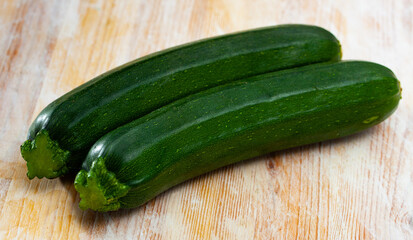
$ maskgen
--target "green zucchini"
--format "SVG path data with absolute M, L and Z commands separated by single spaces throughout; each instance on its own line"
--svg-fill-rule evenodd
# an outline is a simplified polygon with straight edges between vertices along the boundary
M 399 82 L 390 70 L 380 65 L 368 62 L 351 61 L 347 62 L 317 64 L 265 74 L 215 87 L 179 100 L 106 134 L 95 143 L 89 152 L 75 180 L 75 188 L 80 194 L 80 206 L 83 210 L 88 208 L 98 211 L 110 211 L 122 208 L 132 208 L 143 204 L 162 192 L 182 182 L 215 169 L 243 160 L 279 150 L 345 136 L 363 130 L 379 123 L 388 117 L 397 107 L 401 94 Z
M 303 25 L 283 25 L 279 26 L 263 28 L 207 39 L 165 50 L 133 61 L 103 74 L 73 90 L 48 105 L 37 117 L 29 129 L 28 139 L 21 147 L 21 153 L 27 164 L 29 178 L 53 178 L 63 175 L 69 171 L 80 169 L 80 165 L 93 143 L 106 133 L 120 126 L 145 115 L 158 108 L 188 95 L 219 85 L 250 76 L 273 71 L 321 62 L 339 61 L 341 57 L 340 44 L 332 34 L 319 27 Z

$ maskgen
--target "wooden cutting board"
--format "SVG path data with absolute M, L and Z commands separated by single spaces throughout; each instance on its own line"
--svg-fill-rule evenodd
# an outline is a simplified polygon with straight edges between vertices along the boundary
M 0 239 L 7 239 L 79 239 L 331 239 L 413 239 L 413 79 L 413 0 L 371 0 L 367 1 L 351 0 L 274 0 L 257 1 L 241 0 L 160 0 L 156 1 L 52 0 L 2 0 L 0 7 Z M 297 23 L 316 24 L 332 31 L 342 42 L 344 59 L 370 60 L 386 65 L 396 73 L 403 87 L 403 98 L 396 113 L 380 125 L 354 136 L 279 152 L 224 168 L 179 185 L 139 208 L 109 213 L 95 213 L 91 211 L 81 211 L 78 207 L 79 198 L 73 186 L 73 177 L 51 180 L 27 180 L 25 163 L 19 153 L 19 146 L 25 138 L 30 123 L 43 107 L 61 95 L 97 75 L 126 62 L 164 48 L 203 38 L 246 29 L 283 23 Z

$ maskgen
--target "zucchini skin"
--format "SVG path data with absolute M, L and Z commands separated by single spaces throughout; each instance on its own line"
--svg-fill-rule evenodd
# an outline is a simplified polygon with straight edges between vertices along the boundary
M 109 211 L 121 208 L 132 208 L 143 204 L 164 191 L 182 182 L 210 171 L 236 162 L 279 150 L 345 136 L 361 131 L 381 122 L 394 112 L 401 97 L 401 91 L 399 82 L 390 70 L 380 65 L 368 62 L 350 61 L 346 62 L 317 64 L 265 74 L 219 86 L 179 100 L 115 130 L 107 134 L 96 142 L 89 152 L 75 180 L 75 187 L 81 196 L 80 208 L 90 208 L 97 211 Z M 91 199 L 100 199 L 96 205 Z
M 69 92 L 53 102 L 44 109 L 33 122 L 29 130 L 27 143 L 22 146 L 22 156 L 28 163 L 28 178 L 39 177 L 55 178 L 72 170 L 78 170 L 82 161 L 93 143 L 106 133 L 133 120 L 137 119 L 158 108 L 186 96 L 215 86 L 258 74 L 320 62 L 339 61 L 341 57 L 341 51 L 339 42 L 331 33 L 319 27 L 306 25 L 279 25 L 279 26 L 263 28 L 216 37 L 187 44 L 152 54 L 123 65 L 99 76 Z M 35 168 L 30 172 L 29 162 L 34 165 L 37 160 L 30 156 L 31 150 L 43 146 L 35 146 L 34 140 L 39 133 L 51 142 L 45 148 L 55 149 L 48 155 L 53 155 L 57 159 L 43 160 L 42 165 L 47 165 L 47 161 L 57 161 L 52 172 L 48 174 L 37 174 Z

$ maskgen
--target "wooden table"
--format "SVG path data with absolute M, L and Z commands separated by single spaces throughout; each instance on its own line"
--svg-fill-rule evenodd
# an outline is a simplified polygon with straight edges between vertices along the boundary
M 318 239 L 413 239 L 413 234 L 413 80 L 413 0 L 338 0 L 261 1 L 221 0 L 106 1 L 54 0 L 2 0 L 0 4 L 0 228 L 0 239 L 34 238 L 39 239 L 102 239 Z M 175 187 L 140 208 L 109 213 L 95 213 L 91 211 L 81 211 L 78 207 L 79 198 L 72 184 L 73 177 L 51 180 L 27 180 L 25 163 L 19 153 L 19 146 L 25 138 L 30 123 L 43 107 L 61 95 L 97 75 L 123 63 L 158 50 L 194 40 L 240 30 L 283 23 L 303 23 L 320 25 L 330 30 L 341 40 L 345 59 L 364 59 L 384 64 L 394 71 L 402 83 L 403 97 L 397 112 L 382 124 L 354 136 L 279 152 L 221 169 Z

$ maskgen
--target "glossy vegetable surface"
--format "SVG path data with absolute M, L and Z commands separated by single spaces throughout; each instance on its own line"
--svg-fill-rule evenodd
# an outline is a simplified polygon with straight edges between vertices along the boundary
M 261 75 L 220 86 L 189 96 L 157 110 L 139 119 L 110 132 L 95 143 L 88 154 L 82 169 L 76 177 L 75 186 L 81 197 L 80 207 L 84 209 L 88 208 L 99 211 L 108 211 L 139 206 L 164 191 L 186 180 L 229 164 L 278 150 L 341 137 L 358 132 L 375 125 L 387 118 L 396 108 L 401 96 L 399 82 L 390 70 L 380 65 L 368 62 L 349 61 L 345 62 L 317 64 Z
M 78 170 L 86 154 L 95 141 L 108 132 L 178 99 L 203 90 L 239 79 L 263 73 L 315 63 L 340 60 L 341 55 L 339 42 L 331 33 L 319 27 L 303 25 L 283 25 L 252 30 L 203 40 L 162 51 L 133 61 L 101 75 L 71 91 L 50 104 L 42 111 L 31 125 L 27 140 L 21 147 L 22 156 L 27 162 L 29 179 L 36 177 L 56 178 L 72 170 Z

